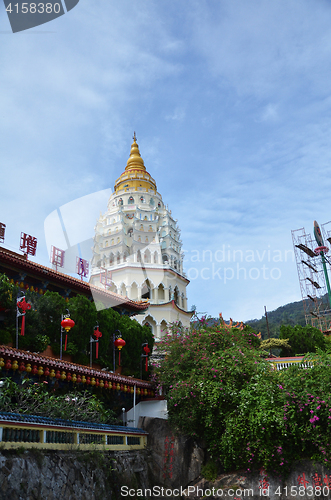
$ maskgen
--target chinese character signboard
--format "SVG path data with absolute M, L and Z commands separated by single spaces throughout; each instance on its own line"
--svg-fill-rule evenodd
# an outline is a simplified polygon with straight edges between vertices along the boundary
M 83 279 L 83 277 L 87 277 L 89 272 L 89 263 L 87 260 L 77 257 L 76 262 L 76 270 L 77 274 L 81 276 L 81 279 Z
M 110 287 L 112 283 L 112 274 L 110 270 L 106 270 L 105 268 L 101 268 L 100 279 L 101 284 L 105 286 L 105 290 L 108 287 Z
M 3 243 L 4 241 L 5 235 L 5 231 L 6 225 L 2 223 L 0 223 L 0 243 Z
M 50 260 L 51 264 L 55 265 L 57 271 L 57 267 L 63 267 L 64 265 L 64 257 L 65 251 L 62 250 L 53 246 L 51 248 L 51 256 Z
M 34 237 L 25 233 L 21 232 L 20 249 L 21 250 L 27 255 L 29 254 L 33 256 L 36 254 L 37 240 L 38 239 Z

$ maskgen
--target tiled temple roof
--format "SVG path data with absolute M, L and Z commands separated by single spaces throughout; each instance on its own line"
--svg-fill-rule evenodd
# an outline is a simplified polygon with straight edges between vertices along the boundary
M 0 345 L 0 358 L 2 357 L 4 361 L 8 360 L 12 361 L 17 360 L 18 364 L 21 362 L 33 364 L 46 368 L 63 371 L 67 373 L 94 378 L 105 382 L 125 385 L 131 387 L 136 386 L 137 388 L 151 390 L 153 386 L 152 382 L 145 381 L 131 377 L 122 376 L 122 375 L 97 369 L 50 357 L 17 349 L 4 345 Z
M 117 307 L 128 310 L 130 314 L 137 314 L 146 311 L 150 303 L 143 301 L 134 301 L 121 295 L 106 290 L 60 272 L 29 260 L 25 256 L 1 247 L 0 248 L 0 270 L 11 277 L 10 274 L 23 272 L 34 278 L 42 282 L 46 280 L 61 289 L 69 289 L 73 292 L 88 296 L 93 296 L 94 299 L 106 303 L 108 307 Z

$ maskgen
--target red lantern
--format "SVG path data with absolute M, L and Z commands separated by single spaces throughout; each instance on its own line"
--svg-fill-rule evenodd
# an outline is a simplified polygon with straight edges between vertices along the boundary
M 116 386 L 115 382 L 113 382 L 112 387 L 113 390 L 116 390 Z
M 32 374 L 35 375 L 38 373 L 38 369 L 36 365 L 34 365 L 32 370 Z
M 121 338 L 116 339 L 114 343 L 115 347 L 117 347 L 119 350 L 119 367 L 120 365 L 120 356 L 121 350 L 126 344 L 126 342 L 120 337 Z
M 99 379 L 96 379 L 96 386 L 99 386 L 100 384 L 100 383 Z
M 12 369 L 11 368 L 11 364 L 10 360 L 7 360 L 5 365 L 5 369 L 8 370 Z
M 88 386 L 91 382 L 90 377 L 87 377 L 86 380 L 86 384 L 88 384 Z
M 59 380 L 61 376 L 60 372 L 61 371 L 57 370 L 55 376 L 56 379 Z
M 143 349 L 145 352 L 146 357 L 145 368 L 146 373 L 148 370 L 148 355 L 150 351 L 150 349 L 147 344 L 146 346 L 143 347 Z
M 24 362 L 21 362 L 19 366 L 19 371 L 21 372 L 25 371 L 25 366 Z
M 67 344 L 67 335 L 70 330 L 75 324 L 75 323 L 72 319 L 68 318 L 65 318 L 65 319 L 61 321 L 61 326 L 65 329 L 66 333 L 65 344 L 65 350 L 66 352 Z
M 26 311 L 31 309 L 31 304 L 30 304 L 25 301 L 25 297 L 24 296 L 20 302 L 17 302 L 17 307 L 22 310 L 21 314 L 22 314 L 21 334 L 21 336 L 24 336 L 25 326 L 25 317 Z
M 108 381 L 106 381 L 104 382 L 104 386 L 107 390 L 109 387 Z
M 46 367 L 44 373 L 44 374 L 46 377 L 50 375 L 49 374 L 50 372 L 48 367 Z
M 72 377 L 70 373 L 68 373 L 66 378 L 69 383 L 72 379 Z
M 77 378 L 77 382 L 78 384 L 81 383 L 82 380 L 80 375 L 78 375 Z
M 98 352 L 99 338 L 102 337 L 102 333 L 99 330 L 99 325 L 94 331 L 94 336 L 95 336 L 97 341 L 96 346 L 96 359 L 98 359 Z

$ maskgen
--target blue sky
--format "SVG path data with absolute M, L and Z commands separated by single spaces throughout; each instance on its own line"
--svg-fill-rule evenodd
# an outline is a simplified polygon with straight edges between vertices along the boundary
M 21 230 L 39 238 L 36 261 L 49 266 L 43 222 L 54 210 L 78 198 L 111 188 L 126 165 L 134 129 L 147 170 L 156 179 L 158 189 L 180 225 L 185 255 L 185 269 L 191 280 L 188 290 L 189 305 L 195 304 L 199 312 L 245 320 L 263 316 L 265 305 L 269 310 L 301 298 L 295 262 L 292 257 L 291 229 L 303 228 L 312 233 L 314 218 L 321 224 L 330 220 L 331 46 L 331 3 L 326 1 L 286 0 L 167 0 L 129 1 L 81 0 L 73 10 L 52 22 L 27 31 L 12 34 L 3 5 L 0 11 L 0 108 L 1 180 L 0 221 L 7 225 L 5 246 L 17 251 Z M 100 196 L 100 206 L 94 201 L 91 217 L 106 209 L 104 197 Z M 86 219 L 87 229 L 93 235 L 93 223 Z

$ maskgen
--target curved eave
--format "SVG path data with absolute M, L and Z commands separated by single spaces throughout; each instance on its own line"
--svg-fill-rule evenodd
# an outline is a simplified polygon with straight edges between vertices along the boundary
M 173 309 L 176 309 L 177 311 L 190 317 L 192 317 L 194 313 L 194 311 L 186 311 L 178 306 L 174 300 L 171 300 L 171 301 L 161 304 L 151 304 L 151 307 L 163 308 L 168 306 L 171 305 Z

